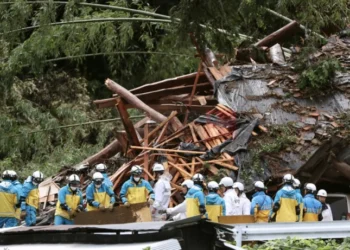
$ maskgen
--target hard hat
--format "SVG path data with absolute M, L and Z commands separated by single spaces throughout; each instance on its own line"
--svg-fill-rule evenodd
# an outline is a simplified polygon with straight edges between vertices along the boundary
M 42 172 L 38 171 L 35 171 L 32 175 L 32 181 L 39 184 L 40 183 L 44 180 L 44 176 Z
M 233 188 L 236 188 L 242 192 L 244 191 L 244 185 L 243 184 L 239 182 L 235 182 L 233 185 Z
M 207 186 L 209 190 L 218 189 L 219 189 L 219 184 L 218 183 L 214 181 L 210 181 Z
M 222 185 L 226 187 L 233 187 L 234 182 L 233 181 L 231 177 L 223 177 L 220 182 L 219 185 Z
M 103 175 L 99 172 L 95 172 L 93 175 L 93 179 L 92 177 L 93 180 L 104 179 Z
M 300 183 L 299 179 L 294 178 L 293 183 L 293 187 L 296 188 L 300 188 L 301 183 Z
M 4 179 L 8 179 L 7 180 L 11 179 L 11 170 L 5 170 L 2 175 L 3 180 Z
M 320 189 L 317 194 L 317 196 L 327 197 L 327 193 L 326 190 L 322 189 Z
M 13 180 L 11 181 L 17 180 L 18 177 L 16 172 L 13 170 L 9 170 L 10 179 Z
M 313 183 L 306 183 L 304 187 L 304 189 L 312 192 L 316 192 L 317 188 L 316 187 Z
M 97 164 L 95 168 L 97 170 L 95 171 L 102 172 L 106 172 L 107 170 L 107 166 L 105 164 L 101 163 L 99 164 Z
M 69 184 L 80 184 L 80 179 L 78 175 L 74 174 L 73 174 L 69 176 L 68 181 L 69 179 Z
M 283 183 L 286 183 L 293 184 L 293 182 L 294 178 L 292 174 L 287 174 L 285 175 L 284 175 L 283 179 Z
M 204 181 L 204 178 L 202 174 L 196 173 L 198 174 L 195 174 L 192 178 L 193 181 L 196 182 L 200 182 Z
M 261 181 L 256 181 L 254 185 L 255 187 L 256 188 L 261 189 L 265 189 L 264 183 Z
M 193 187 L 194 186 L 194 182 L 193 181 L 188 179 L 189 180 L 185 180 L 181 185 L 181 186 L 185 186 L 189 189 Z
M 165 170 L 163 165 L 158 163 L 155 163 L 152 170 L 154 171 L 152 172 L 157 172 L 164 171 Z
M 131 169 L 131 171 L 130 171 L 132 175 L 141 175 L 143 171 L 143 169 L 138 165 L 134 165 Z

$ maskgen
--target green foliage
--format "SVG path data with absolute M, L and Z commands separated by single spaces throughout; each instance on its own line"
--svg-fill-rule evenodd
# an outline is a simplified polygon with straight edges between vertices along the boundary
M 339 241 L 333 240 L 311 239 L 299 239 L 289 237 L 286 239 L 268 241 L 262 245 L 256 244 L 252 247 L 246 245 L 244 248 L 248 250 L 283 250 L 287 249 L 294 250 L 304 249 L 311 250 L 344 250 L 350 248 L 350 241 L 347 237 L 343 242 L 339 243 Z
M 83 126 L 66 129 L 62 129 L 36 133 L 28 133 L 34 130 L 52 128 L 67 124 L 78 123 L 113 117 L 109 112 L 97 112 L 92 105 L 87 88 L 87 81 L 83 78 L 74 78 L 62 72 L 47 74 L 38 79 L 16 80 L 5 103 L 1 104 L 0 113 L 0 171 L 7 169 L 15 169 L 23 179 L 35 170 L 40 169 L 47 176 L 54 174 L 63 166 L 69 166 L 77 163 L 100 150 L 108 141 L 108 135 L 113 128 L 108 124 L 96 124 L 89 126 Z
M 332 85 L 332 82 L 335 76 L 335 73 L 342 70 L 341 64 L 338 60 L 334 58 L 327 57 L 313 64 L 306 69 L 301 73 L 298 84 L 301 89 L 308 88 L 315 90 L 329 89 Z

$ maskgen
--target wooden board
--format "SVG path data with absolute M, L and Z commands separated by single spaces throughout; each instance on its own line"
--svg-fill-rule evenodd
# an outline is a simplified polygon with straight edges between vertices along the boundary
M 123 206 L 116 207 L 113 212 L 107 211 L 103 212 L 99 211 L 93 211 L 81 213 L 77 214 L 76 218 L 74 220 L 74 224 L 79 225 L 88 225 L 95 224 L 99 225 L 106 224 L 119 224 L 137 222 L 147 222 L 152 220 L 150 208 L 148 207 L 148 203 L 144 202 L 146 203 L 133 204 L 129 207 Z
M 218 222 L 224 224 L 234 224 L 251 223 L 255 223 L 254 216 L 250 215 L 241 215 L 237 216 L 219 216 L 218 218 Z

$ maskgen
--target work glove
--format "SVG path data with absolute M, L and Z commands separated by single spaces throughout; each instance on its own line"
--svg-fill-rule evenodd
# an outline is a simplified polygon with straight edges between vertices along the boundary
M 24 220 L 27 214 L 26 211 L 21 211 L 20 217 L 23 221 Z
M 154 201 L 153 199 L 149 198 L 148 201 L 148 203 L 151 207 L 153 205 Z
M 130 207 L 130 203 L 129 202 L 125 202 L 124 205 L 124 206 L 129 207 Z
M 72 209 L 68 211 L 70 218 L 75 218 L 77 213 L 75 210 Z
M 113 212 L 114 208 L 113 204 L 110 204 L 108 208 L 109 211 L 112 212 Z
M 76 211 L 79 213 L 79 212 L 83 212 L 84 210 L 84 209 L 83 205 L 80 205 L 78 206 Z
M 106 209 L 101 203 L 98 208 L 99 208 L 100 211 L 104 212 Z
M 201 215 L 205 215 L 206 211 L 205 206 L 199 206 L 199 211 Z

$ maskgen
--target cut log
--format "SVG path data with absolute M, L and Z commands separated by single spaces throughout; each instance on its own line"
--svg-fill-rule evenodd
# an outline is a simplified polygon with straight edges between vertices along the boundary
M 285 39 L 289 38 L 295 34 L 300 28 L 298 23 L 295 21 L 293 21 L 267 36 L 253 45 L 256 47 L 260 47 L 264 46 L 269 47 L 277 43 L 283 42 Z
M 163 115 L 151 108 L 134 95 L 124 88 L 110 79 L 105 80 L 105 84 L 109 89 L 123 98 L 128 101 L 128 103 L 135 105 L 135 107 L 145 112 L 154 120 L 160 123 L 167 119 L 167 117 Z M 177 123 L 170 123 L 172 124 L 175 131 L 179 129 Z

